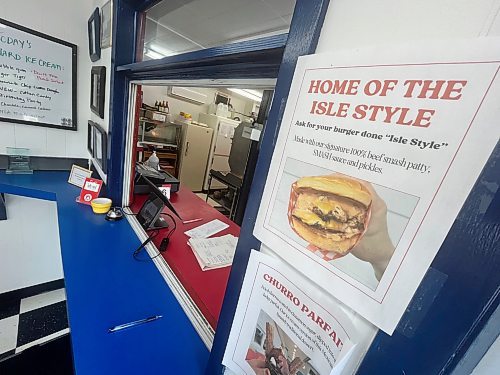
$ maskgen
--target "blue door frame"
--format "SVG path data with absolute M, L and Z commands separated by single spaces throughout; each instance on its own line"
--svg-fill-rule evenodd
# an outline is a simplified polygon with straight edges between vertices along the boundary
M 298 57 L 304 55 L 314 53 L 320 34 L 329 1 L 299 1 L 296 4 L 288 39 L 283 56 L 273 100 L 263 135 L 261 140 L 258 160 L 241 229 L 240 235 L 228 283 L 211 353 L 205 375 L 222 374 L 223 370 L 221 363 L 228 339 L 251 249 L 260 249 L 260 243 L 253 235 L 254 226 L 273 152 Z
M 421 283 L 393 335 L 389 336 L 382 332 L 378 333 L 359 370 L 359 374 L 448 374 L 455 368 L 471 344 L 481 331 L 499 304 L 500 285 L 500 195 L 497 190 L 500 185 L 500 147 L 498 143 L 462 208 L 430 268 Z
M 184 54 L 150 62 L 134 63 L 137 16 L 159 1 L 114 0 L 113 45 L 111 75 L 110 124 L 108 168 L 108 181 L 113 200 L 120 203 L 123 189 L 125 138 L 127 124 L 128 88 L 131 79 L 206 78 L 237 78 L 278 77 L 274 99 L 260 147 L 260 153 L 232 269 L 206 374 L 221 374 L 221 363 L 251 248 L 258 249 L 261 245 L 252 235 L 255 221 L 297 59 L 301 55 L 314 53 L 329 0 L 297 0 L 289 36 L 281 36 Z M 357 374 L 443 374 L 451 372 L 498 306 L 500 290 L 500 255 L 498 243 L 500 243 L 500 198 L 496 191 L 500 185 L 500 146 L 497 145 L 430 268 L 392 337 L 379 331 Z

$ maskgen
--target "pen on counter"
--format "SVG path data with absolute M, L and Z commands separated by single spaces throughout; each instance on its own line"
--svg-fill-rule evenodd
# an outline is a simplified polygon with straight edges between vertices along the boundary
M 159 319 L 162 318 L 162 315 L 155 315 L 157 316 L 152 316 L 147 318 L 119 325 L 109 328 L 108 331 L 110 333 L 116 332 L 121 330 L 139 325 L 151 322 Z
M 196 222 L 204 220 L 202 218 L 198 218 L 196 219 L 186 220 L 181 223 L 186 224 L 187 224 Z

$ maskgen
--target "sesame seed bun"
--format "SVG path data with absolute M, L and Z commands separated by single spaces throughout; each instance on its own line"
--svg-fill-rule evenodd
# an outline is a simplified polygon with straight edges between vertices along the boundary
M 371 203 L 372 198 L 370 193 L 366 187 L 356 180 L 345 176 L 337 175 L 328 175 L 324 176 L 302 177 L 295 183 L 298 190 L 307 188 L 352 199 L 363 204 L 367 208 Z

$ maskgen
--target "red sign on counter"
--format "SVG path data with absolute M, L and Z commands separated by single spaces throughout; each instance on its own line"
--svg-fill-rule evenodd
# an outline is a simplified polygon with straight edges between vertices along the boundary
M 103 181 L 98 179 L 90 178 L 85 178 L 84 184 L 79 197 L 77 198 L 77 202 L 89 205 L 92 200 L 98 197 L 103 183 Z

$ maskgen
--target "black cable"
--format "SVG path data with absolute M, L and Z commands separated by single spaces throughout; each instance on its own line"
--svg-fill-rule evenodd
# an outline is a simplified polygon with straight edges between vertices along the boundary
M 133 256 L 135 260 L 140 261 L 145 261 L 147 260 L 139 259 L 137 256 L 145 246 L 160 234 L 160 230 L 156 229 L 153 229 L 155 232 L 151 235 L 141 244 L 139 248 L 134 251 Z M 167 240 L 168 245 L 168 241 L 177 228 L 177 225 L 175 220 L 173 216 L 168 213 L 160 213 L 163 215 L 168 216 L 171 220 L 173 224 L 173 227 L 168 233 L 165 237 Z M 150 260 L 154 259 L 162 254 L 163 251 L 159 251 L 158 254 L 149 257 Z
M 159 247 L 159 252 L 162 253 L 166 251 L 170 242 L 170 239 L 177 227 L 176 221 L 174 217 L 171 215 L 167 213 L 162 213 L 163 215 L 168 216 L 171 220 L 173 224 L 173 227 L 168 233 L 162 240 Z
M 164 215 L 169 217 L 173 223 L 173 227 L 169 232 L 166 237 L 170 239 L 171 235 L 174 233 L 177 228 L 176 222 L 174 218 L 171 214 L 162 212 L 161 215 Z
M 163 254 L 161 252 L 157 252 L 159 253 L 154 256 L 149 258 L 151 259 L 151 260 L 156 258 L 161 255 Z
M 162 255 L 159 251 L 158 254 L 155 255 L 151 257 L 151 256 L 146 259 L 141 259 L 136 256 L 134 256 L 134 258 L 136 261 L 145 262 L 156 258 L 161 255 Z M 149 256 L 149 253 L 148 254 Z
M 131 216 L 136 216 L 139 214 L 137 213 L 129 213 L 125 212 L 125 209 L 128 209 L 132 211 L 130 207 L 128 206 L 121 208 L 121 210 L 124 215 Z
M 142 261 L 141 259 L 137 258 L 137 256 L 146 245 L 159 235 L 160 231 L 157 229 L 152 228 L 154 229 L 146 229 L 146 232 L 150 230 L 155 232 L 153 232 L 153 234 L 148 237 L 133 253 L 133 255 L 134 259 L 138 261 Z M 126 213 L 124 209 L 126 208 L 131 210 L 129 206 L 124 207 L 120 209 L 124 215 L 131 216 L 136 216 L 139 214 L 137 213 Z M 160 255 L 160 253 L 150 258 L 153 259 L 159 255 Z
M 160 232 L 159 230 L 155 230 L 155 232 L 148 237 L 133 253 L 133 255 L 134 259 L 138 260 L 136 256 L 140 253 L 143 248 L 157 236 Z

